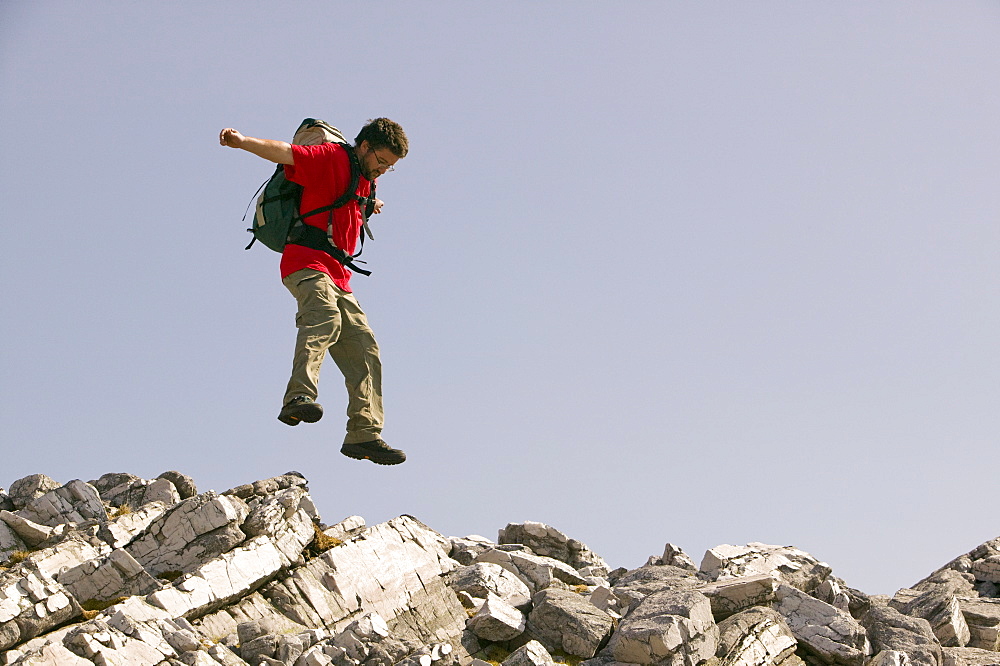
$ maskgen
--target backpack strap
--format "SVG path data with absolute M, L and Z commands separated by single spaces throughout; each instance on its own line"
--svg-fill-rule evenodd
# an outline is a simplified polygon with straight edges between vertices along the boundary
M 304 214 L 297 215 L 289 232 L 287 242 L 305 246 L 325 252 L 342 264 L 363 275 L 369 276 L 371 272 L 357 266 L 353 261 L 363 252 L 364 233 L 367 228 L 367 221 L 374 207 L 374 182 L 368 197 L 358 196 L 357 191 L 361 174 L 360 162 L 353 147 L 345 143 L 341 143 L 349 158 L 351 180 L 345 192 L 332 203 L 315 209 Z M 354 255 L 349 254 L 333 242 L 333 211 L 346 205 L 352 201 L 357 201 L 363 217 L 362 231 L 360 237 L 361 251 Z M 326 231 L 305 223 L 304 219 L 324 212 L 328 214 Z M 368 228 L 369 237 L 372 234 Z
M 364 248 L 365 237 L 366 233 L 369 239 L 374 240 L 368 221 L 374 213 L 376 195 L 375 194 L 376 186 L 374 181 L 370 181 L 370 193 L 361 210 L 363 218 L 363 222 L 359 238 L 359 251 L 353 256 L 357 257 L 361 255 Z
M 320 228 L 306 224 L 302 224 L 294 226 L 289 234 L 288 242 L 293 244 L 300 245 L 327 253 L 339 262 L 354 271 L 366 276 L 370 275 L 371 271 L 358 267 L 355 262 L 356 257 L 349 254 L 334 244 L 330 242 L 327 232 Z

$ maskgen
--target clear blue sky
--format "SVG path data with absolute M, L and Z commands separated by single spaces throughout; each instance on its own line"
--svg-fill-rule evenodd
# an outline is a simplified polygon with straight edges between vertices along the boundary
M 495 534 L 510 521 L 542 520 L 587 543 L 615 566 L 637 567 L 670 540 L 699 560 L 709 546 L 754 541 L 795 545 L 830 563 L 850 585 L 871 593 L 891 593 L 1000 532 L 996 475 L 1000 434 L 1000 93 L 1000 3 L 985 0 L 398 3 L 93 2 L 5 0 L 0 5 L 0 285 L 0 486 L 37 471 L 65 481 L 121 470 L 148 477 L 176 468 L 216 491 L 294 469 L 303 473 L 327 522 L 360 513 L 371 524 L 408 512 L 447 535 Z M 259 246 L 247 253 L 243 210 L 272 168 L 258 158 L 216 144 L 221 127 L 287 141 L 302 117 L 322 117 L 353 135 L 366 119 L 386 115 L 403 124 L 412 153 L 378 184 L 386 206 L 365 253 L 375 275 L 353 281 L 383 350 L 388 441 L 410 455 L 399 468 L 379 468 L 340 456 L 345 390 L 332 363 L 321 381 L 324 421 L 291 429 L 275 420 L 290 365 L 295 304 L 279 282 L 277 255 Z

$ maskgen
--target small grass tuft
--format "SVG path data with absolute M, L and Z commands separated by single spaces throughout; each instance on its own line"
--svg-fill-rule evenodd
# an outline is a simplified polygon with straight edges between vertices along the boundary
M 133 514 L 133 509 L 130 505 L 126 503 L 116 508 L 111 517 L 113 519 L 126 515 Z
M 342 540 L 329 536 L 323 533 L 318 524 L 313 523 L 314 531 L 314 538 L 308 545 L 304 552 L 306 559 L 311 559 L 318 556 L 332 548 L 344 544 Z
M 26 559 L 31 555 L 30 551 L 24 550 L 18 550 L 11 553 L 8 559 L 8 566 L 12 566 L 18 564 Z

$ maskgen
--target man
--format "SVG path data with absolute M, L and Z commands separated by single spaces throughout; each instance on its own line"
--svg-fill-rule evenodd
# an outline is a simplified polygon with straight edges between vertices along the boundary
M 328 252 L 289 242 L 285 247 L 280 264 L 282 281 L 298 302 L 296 325 L 298 329 L 292 371 L 278 419 L 291 426 L 319 421 L 324 411 L 317 402 L 320 367 L 328 351 L 343 374 L 349 395 L 347 431 L 341 452 L 349 457 L 387 465 L 400 464 L 407 458 L 402 451 L 389 447 L 381 438 L 383 414 L 379 350 L 365 315 L 350 289 L 351 272 Z M 306 213 L 328 205 L 344 194 L 351 181 L 350 160 L 356 157 L 361 173 L 356 192 L 359 197 L 369 197 L 373 180 L 392 169 L 408 153 L 408 140 L 400 125 L 386 118 L 378 118 L 363 126 L 352 149 L 333 143 L 305 146 L 248 137 L 229 127 L 220 132 L 221 145 L 242 149 L 284 167 L 286 179 L 303 186 L 299 213 Z M 339 208 L 304 219 L 306 224 L 328 231 L 329 222 L 334 245 L 350 255 L 354 252 L 365 219 L 358 201 L 354 200 Z M 380 213 L 384 202 L 374 199 L 373 213 Z

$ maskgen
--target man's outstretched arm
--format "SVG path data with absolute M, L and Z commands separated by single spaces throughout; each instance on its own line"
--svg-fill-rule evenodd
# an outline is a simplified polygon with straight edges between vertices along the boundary
M 220 145 L 242 149 L 277 164 L 294 164 L 293 153 L 290 144 L 283 141 L 259 139 L 242 135 L 238 130 L 227 128 L 220 131 Z

